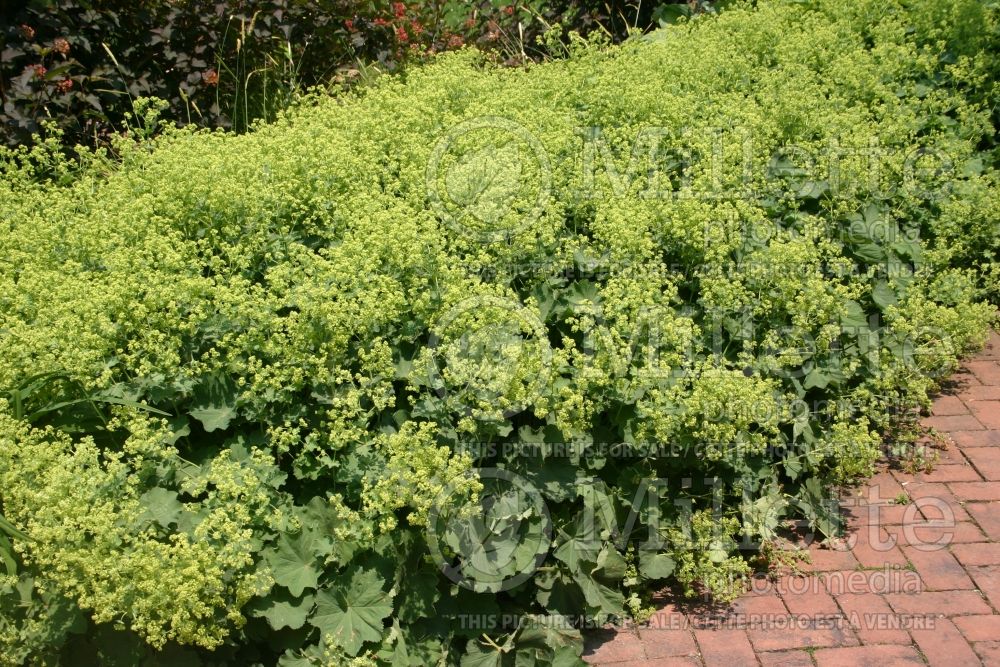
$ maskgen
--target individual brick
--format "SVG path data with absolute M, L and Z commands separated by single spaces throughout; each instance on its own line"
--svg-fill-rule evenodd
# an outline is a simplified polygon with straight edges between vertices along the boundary
M 837 597 L 837 601 L 861 642 L 865 644 L 895 644 L 910 645 L 911 638 L 899 621 L 899 616 L 895 614 L 882 596 L 873 594 L 846 594 Z
M 916 594 L 897 593 L 886 595 L 886 600 L 895 611 L 902 614 L 955 616 L 962 615 L 984 614 L 992 612 L 979 593 L 973 590 L 956 590 L 952 591 L 933 592 L 927 591 Z
M 910 630 L 915 642 L 931 667 L 953 667 L 957 665 L 977 665 L 978 657 L 957 627 L 947 618 L 936 618 L 932 627 L 916 628 Z
M 972 642 L 997 640 L 1000 636 L 1000 615 L 992 614 L 990 615 L 984 615 L 957 617 L 954 620 L 955 625 L 959 628 L 966 640 Z
M 950 552 L 943 548 L 939 548 L 931 551 L 923 550 L 913 547 L 904 547 L 903 552 L 916 569 L 926 590 L 933 591 L 965 589 L 974 589 L 974 584 L 964 569 Z
M 707 667 L 731 667 L 732 665 L 755 664 L 756 660 L 753 648 L 745 630 L 733 629 L 720 629 L 716 630 L 695 630 L 695 637 L 700 648 L 702 657 Z
M 915 648 L 907 646 L 883 645 L 885 646 L 871 646 L 822 649 L 815 651 L 814 658 L 818 667 L 885 667 L 889 665 L 900 667 L 910 665 L 923 667 L 925 664 Z

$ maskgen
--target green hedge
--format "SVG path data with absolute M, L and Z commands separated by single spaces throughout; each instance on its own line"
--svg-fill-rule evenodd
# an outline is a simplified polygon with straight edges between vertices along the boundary
M 980 345 L 997 311 L 1000 194 L 989 148 L 994 133 L 987 105 L 997 16 L 975 1 L 820 0 L 736 8 L 612 48 L 578 43 L 567 60 L 513 70 L 490 67 L 472 50 L 454 54 L 359 94 L 314 101 L 247 135 L 168 129 L 155 139 L 118 141 L 119 162 L 95 153 L 67 163 L 53 146 L 6 154 L 0 206 L 0 494 L 5 575 L 0 581 L 0 656 L 4 663 L 143 664 L 220 664 L 563 665 L 579 663 L 581 627 L 647 614 L 649 590 L 667 584 L 729 600 L 750 571 L 746 557 L 774 545 L 788 519 L 803 519 L 822 536 L 839 529 L 829 489 L 868 474 L 884 443 L 907 443 L 914 413 L 964 352 Z M 152 131 L 156 104 L 138 109 Z

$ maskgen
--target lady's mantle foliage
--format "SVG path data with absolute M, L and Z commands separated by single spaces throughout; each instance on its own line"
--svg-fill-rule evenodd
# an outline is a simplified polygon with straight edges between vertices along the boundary
M 728 598 L 748 571 L 739 548 L 772 541 L 786 518 L 805 518 L 822 534 L 838 529 L 825 499 L 828 487 L 868 473 L 885 433 L 979 342 L 996 311 L 999 195 L 989 149 L 994 131 L 985 107 L 997 19 L 974 1 L 819 1 L 730 10 L 609 51 L 581 44 L 568 60 L 513 71 L 482 67 L 475 53 L 452 55 L 353 97 L 319 101 L 249 135 L 167 130 L 159 139 L 122 147 L 122 165 L 88 153 L 79 169 L 41 148 L 3 158 L 0 249 L 0 499 L 3 516 L 0 657 L 4 663 L 56 663 L 62 653 L 118 665 L 157 659 L 220 664 L 464 664 L 574 664 L 582 651 L 579 631 L 564 616 L 595 622 L 643 613 L 643 593 L 661 580 Z M 665 151 L 642 148 L 657 136 Z

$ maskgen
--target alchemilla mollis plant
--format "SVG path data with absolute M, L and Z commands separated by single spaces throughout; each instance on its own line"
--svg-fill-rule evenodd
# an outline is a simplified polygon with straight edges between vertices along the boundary
M 565 59 L 515 70 L 491 67 L 474 50 L 453 54 L 362 91 L 311 101 L 246 135 L 156 127 L 157 102 L 139 100 L 132 135 L 118 141 L 116 159 L 88 151 L 67 162 L 54 141 L 2 155 L 0 254 L 0 659 L 4 664 L 579 665 L 582 628 L 645 615 L 649 591 L 665 585 L 724 601 L 739 594 L 752 553 L 768 550 L 789 520 L 803 520 L 822 538 L 839 530 L 830 489 L 863 478 L 899 429 L 995 320 L 1000 242 L 991 97 L 997 32 L 996 11 L 977 1 L 814 1 L 729 8 L 615 47 L 577 40 Z

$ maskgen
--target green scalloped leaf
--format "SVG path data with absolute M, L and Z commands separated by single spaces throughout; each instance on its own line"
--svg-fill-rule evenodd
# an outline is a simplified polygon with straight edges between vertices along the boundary
M 381 641 L 384 631 L 383 620 L 393 612 L 392 600 L 394 593 L 383 591 L 384 582 L 375 571 L 354 567 L 318 593 L 316 609 L 309 622 L 351 655 L 357 655 L 365 643 Z
M 279 538 L 277 544 L 265 553 L 265 560 L 271 569 L 275 582 L 287 588 L 295 596 L 301 596 L 305 588 L 316 588 L 321 571 L 321 560 L 315 555 L 316 541 L 312 533 L 307 532 L 291 536 L 283 533 Z

